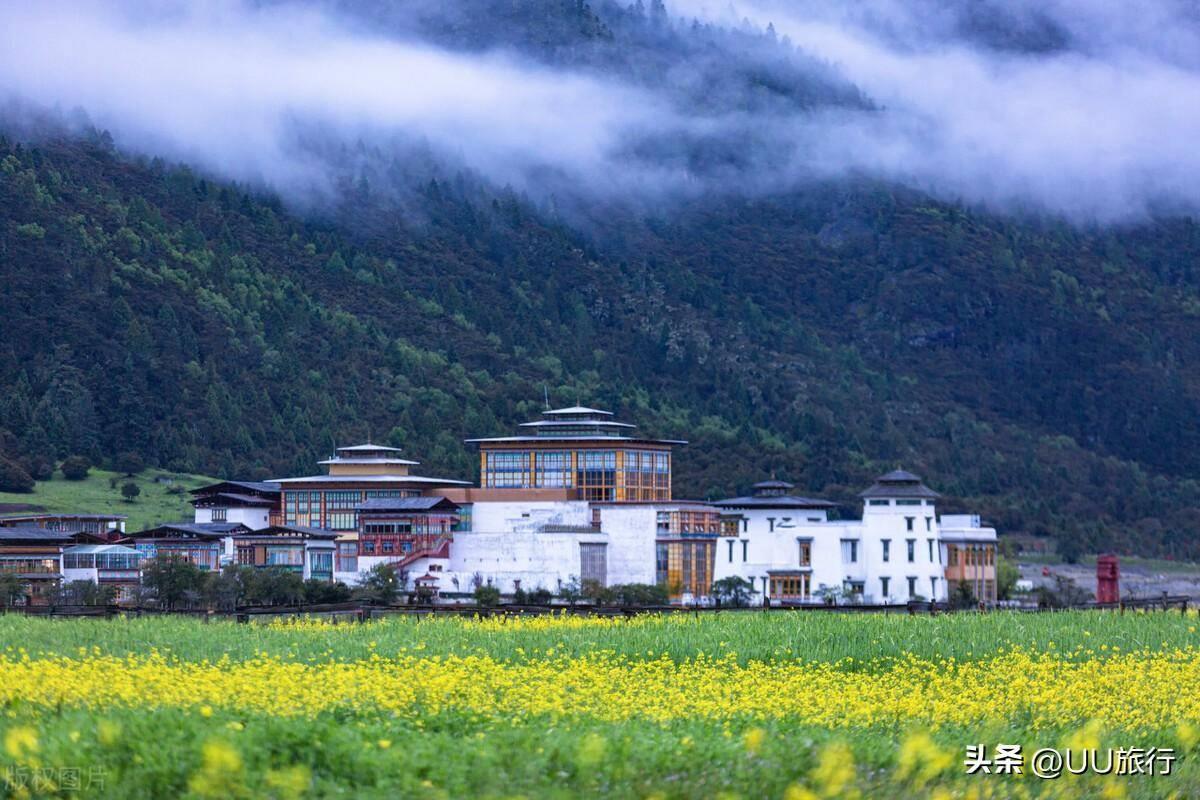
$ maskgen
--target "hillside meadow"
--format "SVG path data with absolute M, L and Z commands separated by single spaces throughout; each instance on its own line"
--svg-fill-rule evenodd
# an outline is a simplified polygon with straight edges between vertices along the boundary
M 132 476 L 92 467 L 86 479 L 78 481 L 65 480 L 60 472 L 55 472 L 51 480 L 37 482 L 32 493 L 0 492 L 0 514 L 33 513 L 25 509 L 57 513 L 117 514 L 127 516 L 126 529 L 131 532 L 145 529 L 161 523 L 193 519 L 194 510 L 190 504 L 189 490 L 216 482 L 208 477 L 149 469 Z M 125 482 L 134 482 L 142 492 L 132 502 L 126 501 L 119 490 Z
M 392 618 L 366 624 L 297 620 L 251 625 L 176 618 L 49 620 L 10 615 L 0 618 L 0 702 L 4 709 L 0 767 L 10 778 L 49 769 L 61 780 L 33 794 L 110 797 L 309 797 L 336 796 L 473 797 L 718 797 L 981 796 L 1187 796 L 1200 790 L 1192 749 L 1200 742 L 1200 636 L 1195 615 L 1082 613 L 925 616 L 728 612 L 718 615 L 453 619 Z M 1176 749 L 1173 774 L 1162 776 L 1069 776 L 1056 780 L 964 773 L 965 746 L 978 743 L 1097 749 L 1139 746 Z

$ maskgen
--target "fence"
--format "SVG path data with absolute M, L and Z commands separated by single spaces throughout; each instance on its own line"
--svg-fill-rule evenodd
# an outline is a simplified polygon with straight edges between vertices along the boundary
M 232 619 L 242 623 L 298 616 L 327 617 L 332 621 L 362 622 L 394 616 L 425 618 L 447 617 L 538 616 L 553 614 L 612 617 L 623 617 L 646 613 L 684 613 L 698 616 L 725 613 L 777 613 L 781 612 L 895 614 L 903 615 L 987 612 L 992 609 L 983 607 L 956 609 L 941 603 L 917 602 L 900 605 L 869 605 L 781 604 L 768 607 L 664 606 L 518 605 L 486 607 L 473 605 L 380 606 L 351 602 L 347 603 L 259 607 L 241 607 L 234 610 L 213 610 L 203 609 L 167 610 L 151 607 L 54 605 L 9 607 L 4 612 L 51 618 L 173 616 L 193 617 L 206 621 L 213 619 Z M 1163 596 L 1156 598 L 1127 599 L 1117 603 L 1103 604 L 1093 602 L 1055 608 L 1016 607 L 1002 610 L 1035 613 L 1074 610 L 1105 610 L 1117 612 L 1177 609 L 1186 615 L 1192 599 L 1188 596 Z

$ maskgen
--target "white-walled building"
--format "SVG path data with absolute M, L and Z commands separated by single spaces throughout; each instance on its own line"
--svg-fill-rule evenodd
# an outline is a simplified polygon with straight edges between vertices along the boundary
M 865 501 L 860 521 L 828 521 L 829 502 L 790 494 L 791 485 L 776 480 L 757 484 L 751 496 L 717 501 L 713 504 L 724 512 L 726 523 L 739 534 L 721 544 L 716 566 L 717 579 L 735 575 L 750 581 L 756 593 L 754 602 L 821 602 L 830 597 L 869 603 L 902 603 L 914 600 L 946 600 L 945 569 L 934 502 L 939 495 L 924 485 L 918 476 L 898 470 L 881 477 L 859 496 Z
M 749 495 L 710 502 L 672 500 L 672 450 L 683 441 L 635 436 L 630 424 L 615 421 L 609 412 L 583 407 L 549 410 L 515 436 L 467 440 L 481 449 L 481 487 L 450 479 L 414 476 L 397 449 L 374 445 L 340 448 L 326 475 L 281 479 L 267 483 L 227 482 L 196 491 L 196 522 L 209 527 L 234 523 L 259 532 L 281 516 L 292 530 L 332 530 L 337 538 L 314 545 L 322 566 L 314 574 L 355 585 L 375 566 L 386 563 L 402 571 L 410 592 L 419 584 L 442 595 L 468 596 L 479 583 L 495 586 L 504 594 L 542 589 L 557 593 L 565 584 L 659 584 L 679 603 L 712 603 L 713 584 L 729 577 L 743 577 L 753 588 L 753 602 L 778 604 L 836 602 L 891 603 L 948 599 L 948 579 L 966 583 L 976 598 L 995 602 L 995 532 L 971 516 L 949 516 L 947 528 L 939 524 L 935 506 L 939 496 L 915 475 L 899 470 L 881 476 L 860 495 L 863 503 L 860 520 L 830 520 L 834 502 L 792 494 L 793 485 L 775 479 L 756 484 Z M 233 561 L 232 542 L 227 539 L 225 558 Z

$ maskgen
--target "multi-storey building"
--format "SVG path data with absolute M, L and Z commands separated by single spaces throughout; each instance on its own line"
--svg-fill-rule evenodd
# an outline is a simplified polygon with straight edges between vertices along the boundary
M 168 541 L 172 549 L 212 564 L 238 560 L 258 565 L 271 547 L 295 550 L 274 555 L 295 567 L 303 562 L 296 542 L 254 542 L 245 529 L 216 536 L 218 525 L 236 523 L 246 529 L 262 529 L 277 511 L 284 523 L 257 533 L 275 535 L 315 530 L 329 531 L 333 538 L 319 537 L 321 567 L 313 575 L 356 583 L 373 567 L 384 562 L 401 569 L 411 589 L 420 586 L 443 595 L 469 594 L 478 583 L 490 583 L 504 592 L 545 588 L 555 592 L 568 582 L 587 584 L 658 583 L 680 602 L 709 602 L 714 582 L 733 575 L 748 580 L 756 602 L 817 603 L 833 600 L 884 603 L 947 599 L 950 582 L 968 582 L 975 597 L 995 602 L 995 532 L 969 517 L 947 517 L 945 530 L 935 514 L 938 495 L 913 474 L 898 470 L 879 477 L 862 495 L 861 520 L 830 520 L 834 502 L 794 494 L 792 484 L 772 479 L 755 485 L 749 495 L 710 502 L 672 500 L 671 451 L 683 440 L 643 438 L 609 412 L 578 406 L 545 411 L 541 419 L 523 424 L 520 435 L 467 440 L 480 448 L 481 479 L 478 488 L 458 480 L 417 476 L 398 449 L 369 444 L 343 448 L 323 463 L 327 474 L 259 483 L 224 482 L 196 491 L 196 524 L 189 538 Z M 197 540 L 221 538 L 225 549 L 214 555 L 214 544 Z M 222 509 L 226 523 L 209 522 Z M 169 544 L 162 530 L 150 538 Z
M 253 530 L 259 530 L 269 526 L 283 523 L 280 484 L 268 482 L 223 481 L 218 483 L 192 490 L 192 504 L 195 509 L 194 522 L 203 524 L 212 522 L 221 523 L 239 523 Z
M 370 444 L 339 448 L 335 457 L 319 462 L 327 468 L 326 474 L 303 477 L 278 479 L 270 482 L 279 485 L 282 495 L 283 524 L 287 525 L 349 532 L 358 530 L 358 508 L 365 501 L 376 499 L 418 497 L 433 490 L 470 486 L 469 482 L 442 478 L 426 477 L 413 474 L 410 468 L 420 463 L 399 457 L 400 449 Z
M 979 515 L 945 515 L 940 518 L 940 538 L 945 555 L 947 591 L 949 597 L 954 598 L 965 587 L 967 596 L 985 604 L 996 604 L 998 591 L 996 575 L 997 537 L 995 529 L 983 526 Z
M 59 585 L 62 575 L 62 550 L 75 542 L 75 537 L 79 535 L 33 526 L 0 526 L 0 574 L 13 575 L 20 579 L 21 589 L 19 595 L 13 598 L 0 598 L 0 603 L 9 603 L 40 605 L 48 602 L 52 591 Z
M 126 515 L 104 514 L 33 513 L 22 514 L 7 514 L 0 516 L 0 527 L 33 527 L 70 534 L 78 533 L 89 534 L 105 541 L 116 541 L 124 535 Z
M 671 454 L 673 446 L 684 445 L 685 441 L 644 438 L 633 435 L 634 425 L 615 421 L 611 412 L 578 406 L 544 411 L 541 420 L 522 423 L 522 434 L 505 437 L 469 439 L 480 448 L 481 486 L 486 489 L 574 489 L 576 499 L 603 502 L 671 500 Z

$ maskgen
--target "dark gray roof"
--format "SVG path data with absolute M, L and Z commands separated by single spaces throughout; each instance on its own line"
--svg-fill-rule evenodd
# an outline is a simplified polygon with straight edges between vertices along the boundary
M 790 495 L 772 495 L 768 496 L 748 496 L 731 498 L 714 501 L 710 505 L 726 508 L 774 508 L 785 509 L 792 508 L 825 509 L 836 507 L 836 503 L 822 499 Z
M 73 513 L 47 512 L 35 512 L 31 513 L 12 513 L 0 515 L 0 523 L 15 520 L 42 520 L 49 519 L 72 520 L 122 520 L 127 519 L 127 515 L 113 514 Z
M 203 498 L 198 498 L 195 502 L 206 501 L 214 499 L 219 499 L 239 504 L 255 506 L 273 506 L 277 501 L 265 497 L 248 495 L 235 493 L 219 492 Z
M 252 530 L 234 534 L 233 539 L 276 538 L 298 533 L 310 538 L 334 540 L 342 534 L 336 531 L 325 529 L 294 525 L 274 525 L 264 529 Z
M 580 406 L 569 407 L 554 409 L 549 409 L 541 413 L 548 416 L 555 415 L 596 415 L 613 416 L 612 412 L 598 409 Z
M 141 537 L 148 538 L 165 534 L 178 534 L 182 536 L 192 536 L 209 539 L 229 536 L 240 531 L 248 530 L 242 523 L 223 522 L 205 523 L 179 522 L 164 524 L 132 534 L 130 538 L 136 539 Z
M 425 496 L 421 497 L 369 498 L 357 506 L 358 511 L 425 511 L 440 507 L 446 507 L 459 508 L 456 504 L 444 497 L 438 496 Z
M 863 498 L 937 499 L 940 494 L 924 485 L 920 476 L 898 469 L 878 477 L 873 485 L 858 495 Z
M 0 543 L 7 544 L 31 543 L 48 544 L 66 544 L 75 542 L 74 533 L 50 530 L 34 526 L 13 526 L 11 527 L 0 527 Z
M 780 480 L 772 479 L 753 484 L 752 489 L 757 490 L 782 489 L 789 490 L 794 488 L 794 484 Z
M 249 481 L 231 481 L 222 481 L 206 486 L 191 490 L 191 494 L 215 493 L 225 486 L 238 487 L 247 490 L 268 493 L 280 493 L 281 487 L 277 483 L 266 481 L 255 482 Z

